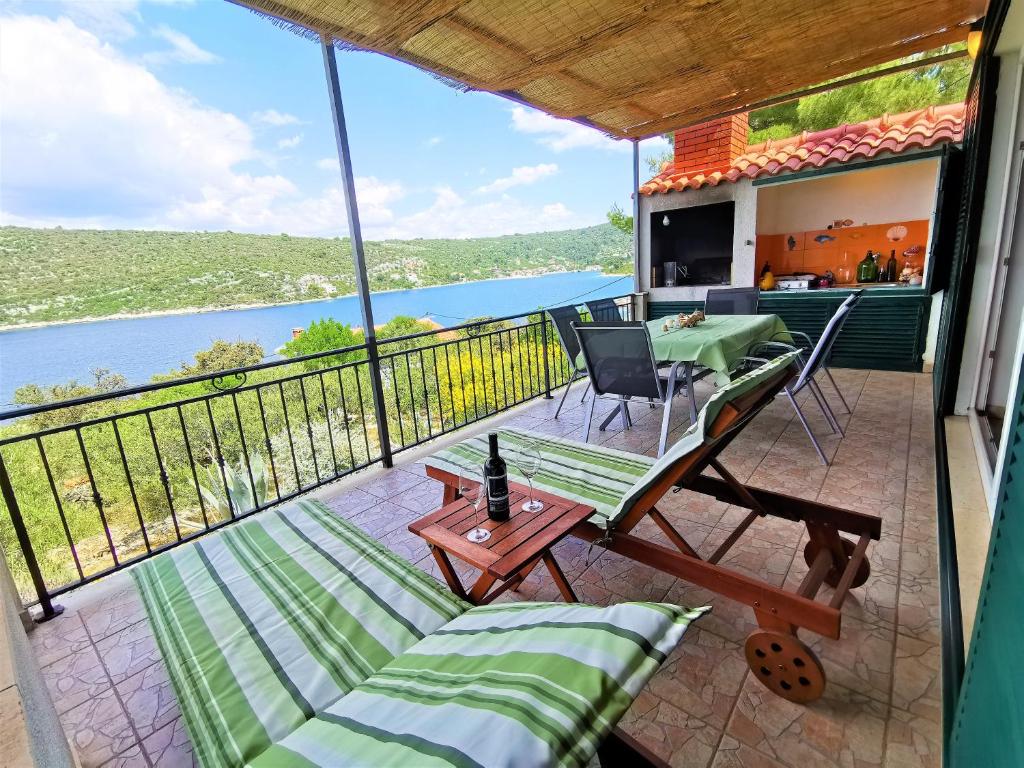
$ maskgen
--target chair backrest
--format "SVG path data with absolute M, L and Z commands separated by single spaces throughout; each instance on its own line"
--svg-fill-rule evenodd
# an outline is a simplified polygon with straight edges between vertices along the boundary
M 757 308 L 759 296 L 759 287 L 750 287 L 719 289 L 713 289 L 708 291 L 705 302 L 704 312 L 706 316 L 717 315 L 750 315 L 757 314 Z
M 851 304 L 844 302 L 830 319 L 814 348 L 809 355 L 793 389 L 794 393 L 804 387 L 810 379 L 825 363 L 850 311 Z
M 676 443 L 672 445 L 628 491 L 613 514 L 608 517 L 610 521 L 620 520 L 639 502 L 650 494 L 657 497 L 651 503 L 656 503 L 664 486 L 673 484 L 693 469 L 699 472 L 704 466 L 698 459 L 712 457 L 718 452 L 714 447 L 727 435 L 740 429 L 762 410 L 793 376 L 794 371 L 786 372 L 798 362 L 799 351 L 794 350 L 767 362 L 732 381 L 715 392 L 699 412 L 697 419 Z M 750 401 L 739 408 L 728 429 L 713 429 L 719 416 L 727 406 L 737 407 L 742 401 Z M 759 389 L 764 390 L 752 400 L 744 397 Z
M 591 300 L 585 303 L 591 315 L 591 319 L 596 322 L 615 321 L 619 321 L 623 319 L 619 308 L 614 299 L 608 299 Z
M 648 329 L 645 323 L 621 320 L 589 323 L 573 323 L 594 391 L 597 395 L 608 394 L 624 396 L 663 399 L 663 391 Z
M 571 367 L 575 368 L 577 359 L 581 350 L 576 334 L 572 327 L 574 323 L 581 323 L 581 316 L 575 305 L 548 309 L 547 312 L 553 323 L 558 337 Z

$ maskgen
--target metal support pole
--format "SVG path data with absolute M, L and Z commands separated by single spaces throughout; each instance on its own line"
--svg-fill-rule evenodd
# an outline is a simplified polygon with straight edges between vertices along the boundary
M 640 221 L 639 168 L 640 164 L 639 141 L 634 138 L 632 155 L 633 165 L 633 246 L 634 268 L 634 283 L 633 290 L 634 294 L 639 293 L 641 285 L 640 278 Z
M 47 621 L 62 613 L 63 607 L 52 603 L 43 577 L 14 492 L 2 455 L 0 455 L 0 490 L 21 548 L 23 557 L 33 583 L 43 614 L 36 620 L 40 622 Z
M 332 40 L 321 34 L 321 47 L 327 82 L 342 178 L 354 268 L 368 358 L 369 373 L 383 466 L 393 467 L 393 461 L 380 370 L 380 365 L 365 260 L 351 158 L 336 61 Z
M 549 365 L 548 324 L 547 314 L 542 310 L 541 313 L 541 329 L 543 368 L 545 394 L 544 399 L 552 399 Z

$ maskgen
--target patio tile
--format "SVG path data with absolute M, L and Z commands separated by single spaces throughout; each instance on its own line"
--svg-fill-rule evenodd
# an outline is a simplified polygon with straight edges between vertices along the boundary
M 406 526 L 401 526 L 378 538 L 385 547 L 409 561 L 414 563 L 429 555 L 429 550 L 427 542 L 419 536 L 410 532 Z
M 30 644 L 40 666 L 45 666 L 89 646 L 90 640 L 84 625 L 77 611 L 66 610 L 65 613 L 47 622 L 36 624 L 28 635 Z
M 360 486 L 360 490 L 380 499 L 389 499 L 407 490 L 413 486 L 423 481 L 423 478 L 397 467 Z
M 895 628 L 891 625 L 873 625 L 844 615 L 841 638 L 837 641 L 807 632 L 801 633 L 801 638 L 815 651 L 823 665 L 829 686 L 838 685 L 885 703 L 889 701 L 892 678 L 893 652 L 895 641 Z
M 887 768 L 940 768 L 942 735 L 940 725 L 929 718 L 922 718 L 895 708 L 891 712 L 887 727 L 886 746 L 883 765 Z
M 898 611 L 898 631 L 902 634 L 937 644 L 940 640 L 940 618 L 939 587 L 937 578 L 911 576 L 904 573 L 900 580 Z
M 183 718 L 179 717 L 174 721 L 163 726 L 142 741 L 142 746 L 153 768 L 192 768 L 198 764 L 192 749 Z
M 620 721 L 619 727 L 672 766 L 682 768 L 703 768 L 710 764 L 721 736 L 721 730 L 688 713 L 669 702 L 651 697 L 644 692 L 635 701 L 632 707 Z
M 77 754 L 83 768 L 94 768 L 103 764 L 135 745 L 136 736 L 113 689 L 107 689 L 72 709 L 60 715 L 60 720 L 70 743 Z
M 441 482 L 428 478 L 391 497 L 390 501 L 422 516 L 434 511 L 442 506 L 442 497 L 444 486 Z
M 360 488 L 353 488 L 340 493 L 333 494 L 323 493 L 323 501 L 330 509 L 346 519 L 350 518 L 379 503 L 379 498 L 370 494 Z
M 666 593 L 675 580 L 672 576 L 612 552 L 604 552 L 599 560 L 584 571 L 573 583 L 573 587 L 581 601 L 601 605 L 633 600 L 663 601 Z
M 86 647 L 41 669 L 41 673 L 59 714 L 63 713 L 111 688 L 111 682 L 95 649 L 91 645 Z
M 725 734 L 722 740 L 711 768 L 781 768 L 783 764 Z
M 881 765 L 884 751 L 883 737 L 888 709 L 887 705 L 851 691 L 833 683 L 827 686 L 823 697 L 807 705 L 797 705 L 775 696 L 766 689 L 752 676 L 748 676 L 740 693 L 738 702 L 726 730 L 727 735 L 790 768 L 806 768 L 810 766 L 853 766 L 864 767 Z
M 123 572 L 114 575 L 90 588 L 89 602 L 83 604 L 79 612 L 91 639 L 95 642 L 115 633 L 145 618 L 145 609 L 130 576 Z
M 742 535 L 731 547 L 719 561 L 718 565 L 731 569 L 776 586 L 782 585 L 791 566 L 798 539 L 795 535 L 788 545 L 764 540 L 748 535 Z M 719 525 L 698 549 L 698 553 L 705 558 L 709 557 L 724 541 L 732 531 L 732 525 Z
M 96 648 L 114 684 L 118 683 L 161 659 L 161 655 L 148 620 L 142 620 L 98 642 Z
M 941 685 L 941 649 L 937 643 L 921 640 L 901 634 L 896 639 L 895 667 L 893 677 L 892 706 L 920 718 L 926 719 L 934 723 L 941 723 L 942 702 Z
M 719 729 L 724 729 L 748 670 L 741 645 L 700 629 L 701 619 L 688 630 L 684 642 L 679 645 L 648 684 L 646 690 L 650 695 L 667 702 Z
M 139 768 L 148 767 L 149 765 L 140 744 L 136 743 L 111 760 L 103 764 L 103 768 Z
M 168 675 L 163 663 L 157 663 L 134 675 L 116 686 L 117 692 L 123 701 L 130 720 L 141 738 L 145 738 L 180 716 L 180 710 Z
M 412 511 L 393 502 L 380 500 L 374 506 L 365 510 L 350 518 L 350 521 L 374 537 L 379 538 L 399 528 L 406 528 L 408 524 L 422 516 L 422 514 Z

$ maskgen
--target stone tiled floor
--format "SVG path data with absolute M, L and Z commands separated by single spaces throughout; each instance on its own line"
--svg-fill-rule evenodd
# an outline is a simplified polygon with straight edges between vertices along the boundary
M 602 604 L 628 599 L 665 600 L 690 605 L 713 605 L 639 697 L 621 725 L 675 766 L 844 766 L 939 766 L 940 676 L 930 379 L 926 375 L 842 370 L 835 373 L 854 414 L 840 417 L 846 437 L 831 436 L 820 414 L 810 416 L 833 463 L 822 467 L 787 402 L 780 399 L 765 409 L 723 454 L 724 463 L 740 480 L 883 517 L 883 538 L 871 548 L 872 578 L 846 601 L 840 642 L 801 633 L 820 656 L 830 680 L 824 697 L 808 706 L 793 705 L 770 694 L 748 672 L 741 643 L 754 626 L 750 609 L 611 553 L 588 556 L 587 546 L 569 538 L 557 547 L 558 559 L 583 600 Z M 66 615 L 35 630 L 31 639 L 65 728 L 84 766 L 191 766 L 189 742 L 159 653 L 129 578 L 122 574 L 66 596 Z M 408 523 L 439 505 L 441 489 L 411 456 L 394 470 L 370 472 L 324 488 L 315 495 L 408 559 L 438 576 L 423 542 L 407 532 Z M 770 519 L 756 522 L 722 563 L 780 586 L 796 587 L 806 570 L 800 526 Z M 715 500 L 686 492 L 668 495 L 660 507 L 702 555 L 713 550 L 739 518 L 739 511 Z M 553 434 L 580 437 L 582 410 L 572 395 L 559 421 L 552 418 L 557 401 L 537 401 L 499 420 Z M 652 455 L 661 413 L 637 406 L 632 430 L 620 432 L 617 420 L 606 433 L 592 432 L 592 441 Z M 545 570 L 538 568 L 510 599 L 558 599 Z M 672 427 L 676 436 L 686 425 L 686 406 L 679 400 Z M 646 522 L 639 534 L 658 540 L 662 533 Z

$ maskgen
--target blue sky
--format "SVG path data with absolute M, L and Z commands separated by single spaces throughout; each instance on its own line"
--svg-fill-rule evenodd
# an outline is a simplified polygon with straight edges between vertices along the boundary
M 5 105 L 0 131 L 0 223 L 41 226 L 224 230 L 302 235 L 344 235 L 345 227 L 320 47 L 237 6 L 217 0 L 103 0 L 7 3 L 0 19 L 0 77 Z M 338 59 L 366 237 L 463 237 L 561 229 L 600 223 L 612 202 L 629 208 L 631 166 L 629 145 L 488 94 L 460 93 L 407 65 L 373 54 L 340 52 Z M 645 156 L 663 153 L 665 142 L 654 140 L 641 145 Z

